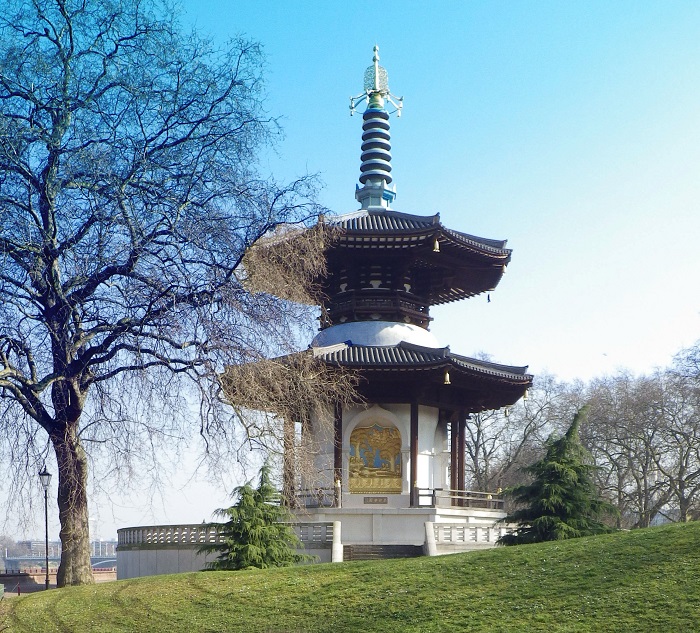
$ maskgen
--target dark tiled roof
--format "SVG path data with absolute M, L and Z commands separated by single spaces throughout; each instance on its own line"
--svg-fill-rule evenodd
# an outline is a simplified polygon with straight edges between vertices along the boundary
M 413 232 L 434 229 L 440 226 L 439 214 L 432 216 L 420 216 L 401 213 L 393 211 L 374 212 L 370 211 L 363 211 L 331 219 L 330 222 L 348 231 L 355 232 L 387 232 L 406 231 Z
M 528 367 L 507 366 L 457 355 L 450 352 L 449 348 L 430 348 L 402 342 L 395 346 L 369 346 L 355 345 L 351 343 L 340 349 L 335 345 L 326 352 L 320 349 L 315 352 L 327 362 L 350 367 L 360 367 L 382 369 L 407 367 L 422 368 L 449 366 L 471 372 L 495 377 L 525 384 L 531 382 L 532 376 L 526 373 Z
M 506 248 L 507 241 L 482 238 L 446 228 L 440 221 L 440 215 L 422 216 L 403 213 L 395 211 L 368 211 L 364 210 L 342 216 L 326 218 L 327 223 L 342 228 L 347 238 L 359 235 L 370 235 L 386 237 L 400 237 L 407 234 L 439 235 L 444 241 L 452 243 L 456 246 L 473 247 L 496 254 L 509 256 L 511 251 Z
M 443 227 L 444 232 L 448 235 L 455 237 L 458 239 L 475 243 L 483 246 L 487 246 L 499 250 L 506 250 L 507 240 L 496 240 L 478 237 Z

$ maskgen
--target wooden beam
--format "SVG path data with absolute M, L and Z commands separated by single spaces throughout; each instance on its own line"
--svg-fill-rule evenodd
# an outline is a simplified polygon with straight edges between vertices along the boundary
M 290 416 L 286 416 L 283 422 L 283 484 L 282 501 L 285 506 L 292 508 L 296 507 L 295 484 L 296 465 L 294 440 L 295 438 L 295 420 Z
M 419 505 L 417 484 L 418 466 L 418 402 L 414 399 L 411 403 L 410 416 L 410 503 L 411 507 L 415 507 Z
M 340 405 L 336 404 L 334 412 L 334 482 L 340 480 L 342 483 L 342 408 Z
M 463 410 L 459 412 L 458 429 L 458 460 L 459 464 L 458 477 L 458 485 L 457 490 L 461 491 L 465 490 L 465 461 L 466 455 L 465 451 L 466 447 L 466 415 Z
M 457 486 L 459 466 L 459 455 L 456 448 L 459 446 L 459 433 L 457 428 L 458 424 L 456 419 L 453 416 L 450 425 L 450 490 L 457 490 Z

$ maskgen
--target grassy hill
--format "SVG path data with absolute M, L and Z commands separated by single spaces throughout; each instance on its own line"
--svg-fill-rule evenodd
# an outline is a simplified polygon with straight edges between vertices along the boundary
M 218 632 L 222 631 L 269 632 L 446 632 L 453 631 L 524 632 L 531 631 L 688 632 L 700 629 L 700 522 L 573 540 L 432 558 L 320 565 L 263 571 L 194 573 L 138 579 L 92 586 L 53 590 L 0 602 L 0 630 L 4 633 L 35 632 Z

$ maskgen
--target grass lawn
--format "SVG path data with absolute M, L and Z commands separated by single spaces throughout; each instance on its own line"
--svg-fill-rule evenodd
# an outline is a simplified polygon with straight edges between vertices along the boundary
M 244 631 L 248 633 L 347 632 L 521 632 L 536 631 L 589 632 L 690 632 L 700 630 L 700 522 L 572 540 L 431 558 L 319 565 L 262 571 L 193 573 L 153 577 L 36 593 L 0 602 L 0 632 L 5 633 L 36 632 L 203 632 Z

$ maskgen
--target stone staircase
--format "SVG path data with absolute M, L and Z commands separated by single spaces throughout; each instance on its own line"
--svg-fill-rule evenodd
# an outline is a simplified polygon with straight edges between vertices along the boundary
M 419 557 L 424 555 L 423 546 L 407 545 L 345 545 L 343 548 L 343 561 L 374 560 L 400 558 L 410 558 Z

